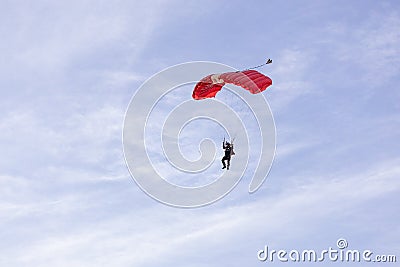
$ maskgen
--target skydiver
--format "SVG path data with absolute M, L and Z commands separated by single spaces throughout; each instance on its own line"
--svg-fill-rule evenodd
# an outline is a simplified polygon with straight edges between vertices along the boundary
M 233 143 L 232 146 L 229 142 L 225 141 L 225 137 L 224 140 L 222 144 L 223 149 L 225 150 L 224 153 L 225 153 L 224 156 L 221 161 L 222 161 L 223 166 L 222 169 L 228 168 L 226 169 L 229 170 L 230 165 L 231 155 L 234 155 L 233 148 Z M 227 164 L 224 162 L 227 161 Z

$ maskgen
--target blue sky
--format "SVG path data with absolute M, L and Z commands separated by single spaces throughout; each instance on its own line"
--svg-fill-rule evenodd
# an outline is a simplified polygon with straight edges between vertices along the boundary
M 400 6 L 398 1 L 256 1 L 245 2 L 219 1 L 57 1 L 2 1 L 0 16 L 1 49 L 0 74 L 0 146 L 0 266 L 261 266 L 269 263 L 257 261 L 257 251 L 267 245 L 274 249 L 323 249 L 334 247 L 338 238 L 346 238 L 351 249 L 371 249 L 377 254 L 395 254 L 400 261 L 399 195 L 400 157 L 399 153 L 400 117 L 399 93 L 400 61 Z M 215 204 L 197 209 L 177 209 L 160 204 L 141 191 L 131 178 L 125 164 L 122 146 L 122 130 L 125 112 L 134 93 L 146 79 L 167 67 L 189 61 L 214 61 L 240 69 L 260 64 L 269 57 L 274 60 L 273 64 L 260 70 L 272 78 L 273 84 L 264 94 L 274 115 L 277 135 L 276 157 L 267 180 L 255 194 L 246 193 L 250 179 L 246 176 L 231 193 Z M 319 265 L 348 266 L 348 262 L 324 262 Z M 294 266 L 308 263 L 285 263 Z M 395 266 L 375 263 L 374 266 Z M 210 134 L 206 129 L 199 134 Z

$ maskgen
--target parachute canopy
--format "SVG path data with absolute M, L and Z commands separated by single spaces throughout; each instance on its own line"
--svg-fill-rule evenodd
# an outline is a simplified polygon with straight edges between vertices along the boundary
M 198 100 L 215 97 L 215 96 L 222 88 L 226 83 L 233 84 L 241 87 L 249 91 L 253 94 L 259 93 L 263 91 L 272 84 L 272 80 L 268 77 L 255 70 L 243 70 L 245 71 L 230 72 L 219 74 L 212 74 L 205 77 L 200 80 L 196 85 L 192 94 L 193 99 Z

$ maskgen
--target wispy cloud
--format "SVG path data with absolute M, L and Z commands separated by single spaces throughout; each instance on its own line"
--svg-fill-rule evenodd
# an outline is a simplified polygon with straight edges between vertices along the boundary
M 281 109 L 287 109 L 293 100 L 299 97 L 309 94 L 313 89 L 313 83 L 309 81 L 309 68 L 313 61 L 313 56 L 309 53 L 311 52 L 298 49 L 288 49 L 282 50 L 282 54 L 277 58 L 275 60 L 278 67 L 271 71 L 271 77 L 273 77 L 273 86 L 266 93 L 273 109 L 277 111 Z
M 72 62 L 80 61 L 94 52 L 105 52 L 103 49 L 116 42 L 120 43 L 119 48 L 124 47 L 130 50 L 130 59 L 135 58 L 149 39 L 156 26 L 160 21 L 160 14 L 164 7 L 163 2 L 158 2 L 154 5 L 150 6 L 139 2 L 114 4 L 103 2 L 88 1 L 82 4 L 75 1 L 68 4 L 62 3 L 55 3 L 37 2 L 31 5 L 8 5 L 7 13 L 3 11 L 4 30 L 13 30 L 13 34 L 7 40 L 7 55 L 25 66 L 33 69 L 46 70 L 56 69 Z M 132 9 L 132 5 L 137 8 Z
M 38 167 L 38 164 L 45 168 L 54 164 L 59 164 L 61 161 L 68 165 L 73 162 L 81 164 L 86 164 L 97 163 L 105 159 L 110 159 L 121 153 L 119 147 L 109 150 L 109 143 L 119 143 L 121 138 L 123 115 L 123 110 L 110 106 L 106 106 L 93 111 L 80 114 L 73 114 L 68 118 L 64 118 L 63 123 L 50 125 L 46 125 L 46 118 L 40 118 L 36 112 L 17 111 L 8 113 L 0 122 L 0 127 L 1 131 L 0 138 L 4 152 L 9 156 L 2 161 L 3 171 L 11 167 L 14 169 L 21 166 L 20 158 L 25 158 L 32 163 L 37 163 L 34 168 Z M 39 170 L 31 169 L 34 172 Z
M 331 39 L 325 41 L 329 42 L 334 48 L 333 53 L 340 62 L 364 71 L 354 78 L 358 81 L 364 81 L 375 86 L 394 78 L 399 72 L 400 62 L 397 56 L 400 51 L 400 35 L 397 29 L 400 27 L 400 18 L 398 12 L 393 10 L 387 14 L 371 12 L 366 20 L 354 27 L 349 28 L 343 23 L 337 22 L 328 26 L 326 30 Z
M 185 5 L 181 2 L 73 1 L 62 3 L 16 3 L 8 1 L 0 11 L 0 33 L 6 37 L 0 44 L 4 57 L 0 67 L 1 102 L 0 135 L 1 156 L 0 167 L 0 250 L 0 266 L 17 266 L 256 266 L 256 252 L 266 243 L 289 249 L 296 245 L 329 246 L 340 235 L 349 236 L 351 246 L 370 246 L 397 249 L 400 232 L 398 226 L 399 165 L 397 142 L 399 119 L 394 106 L 399 68 L 399 16 L 397 10 L 381 9 L 382 5 L 397 5 L 392 3 L 365 5 L 353 2 L 351 6 L 334 3 L 282 6 L 269 3 L 264 6 L 203 3 Z M 224 63 L 232 59 L 239 65 L 265 50 L 265 43 L 257 43 L 263 35 L 275 62 L 265 72 L 273 78 L 274 85 L 264 93 L 270 102 L 278 127 L 277 163 L 266 183 L 255 195 L 247 195 L 247 184 L 242 183 L 225 198 L 211 206 L 193 210 L 183 210 L 166 207 L 147 196 L 132 180 L 124 163 L 121 140 L 123 117 L 130 98 L 140 82 L 147 78 L 149 69 L 158 70 L 181 61 L 217 59 Z M 200 136 L 208 136 L 208 127 L 189 128 L 184 143 L 192 141 L 195 131 Z M 198 153 L 197 144 L 184 152 L 195 158 Z M 350 7 L 364 16 L 355 23 Z M 172 95 L 166 102 L 168 108 L 181 98 Z M 365 97 L 372 87 L 375 101 L 368 102 Z M 153 124 L 162 121 L 155 115 Z M 221 172 L 218 155 L 216 165 Z M 159 161 L 160 169 L 167 163 Z
M 353 224 L 364 219 L 350 216 L 358 209 L 373 200 L 377 203 L 384 203 L 384 195 L 399 193 L 400 187 L 397 177 L 400 173 L 398 160 L 379 164 L 365 171 L 354 173 L 332 174 L 332 178 L 327 180 L 325 176 L 309 178 L 309 184 L 290 186 L 276 196 L 263 196 L 261 201 L 243 203 L 227 209 L 215 207 L 194 212 L 186 210 L 176 210 L 156 205 L 146 210 L 129 211 L 98 222 L 85 219 L 80 226 L 76 225 L 70 231 L 63 233 L 52 232 L 44 235 L 32 243 L 23 246 L 23 255 L 16 254 L 5 263 L 35 264 L 35 266 L 44 266 L 49 263 L 60 266 L 67 266 L 73 264 L 92 266 L 111 263 L 115 266 L 144 266 L 171 261 L 178 258 L 184 261 L 197 255 L 205 255 L 213 261 L 209 262 L 210 266 L 216 266 L 228 259 L 218 259 L 219 251 L 227 244 L 234 244 L 247 257 L 253 257 L 259 248 L 256 241 L 267 242 L 286 249 L 293 248 L 292 240 L 309 237 L 313 232 L 324 229 L 323 223 L 340 214 L 351 219 L 343 234 L 351 232 L 352 236 L 363 235 L 369 231 Z M 237 242 L 243 238 L 248 240 L 247 244 Z M 286 229 L 290 229 L 291 237 L 285 235 Z M 55 214 L 59 213 L 58 209 L 47 211 Z M 67 213 L 75 213 L 76 209 L 68 209 Z M 316 247 L 330 244 L 315 243 Z M 276 232 L 281 233 L 281 239 L 277 239 Z M 161 228 L 160 223 L 169 226 Z M 362 246 L 353 242 L 352 246 Z M 174 261 L 180 266 L 182 261 Z M 324 242 L 336 241 L 324 239 Z M 53 215 L 50 222 L 56 219 Z M 294 219 L 298 224 L 293 224 Z M 54 207 L 60 207 L 58 203 Z M 306 224 L 307 228 L 302 227 Z

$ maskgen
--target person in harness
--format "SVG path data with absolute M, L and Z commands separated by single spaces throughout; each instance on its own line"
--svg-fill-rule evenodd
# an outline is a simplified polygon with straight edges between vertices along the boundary
M 221 161 L 222 161 L 223 166 L 222 169 L 223 169 L 227 168 L 225 169 L 229 170 L 231 157 L 232 155 L 236 155 L 235 154 L 233 150 L 233 144 L 228 143 L 230 142 L 225 141 L 225 137 L 224 140 L 222 144 L 222 146 L 224 150 L 224 155 Z M 224 162 L 226 161 L 227 163 Z

